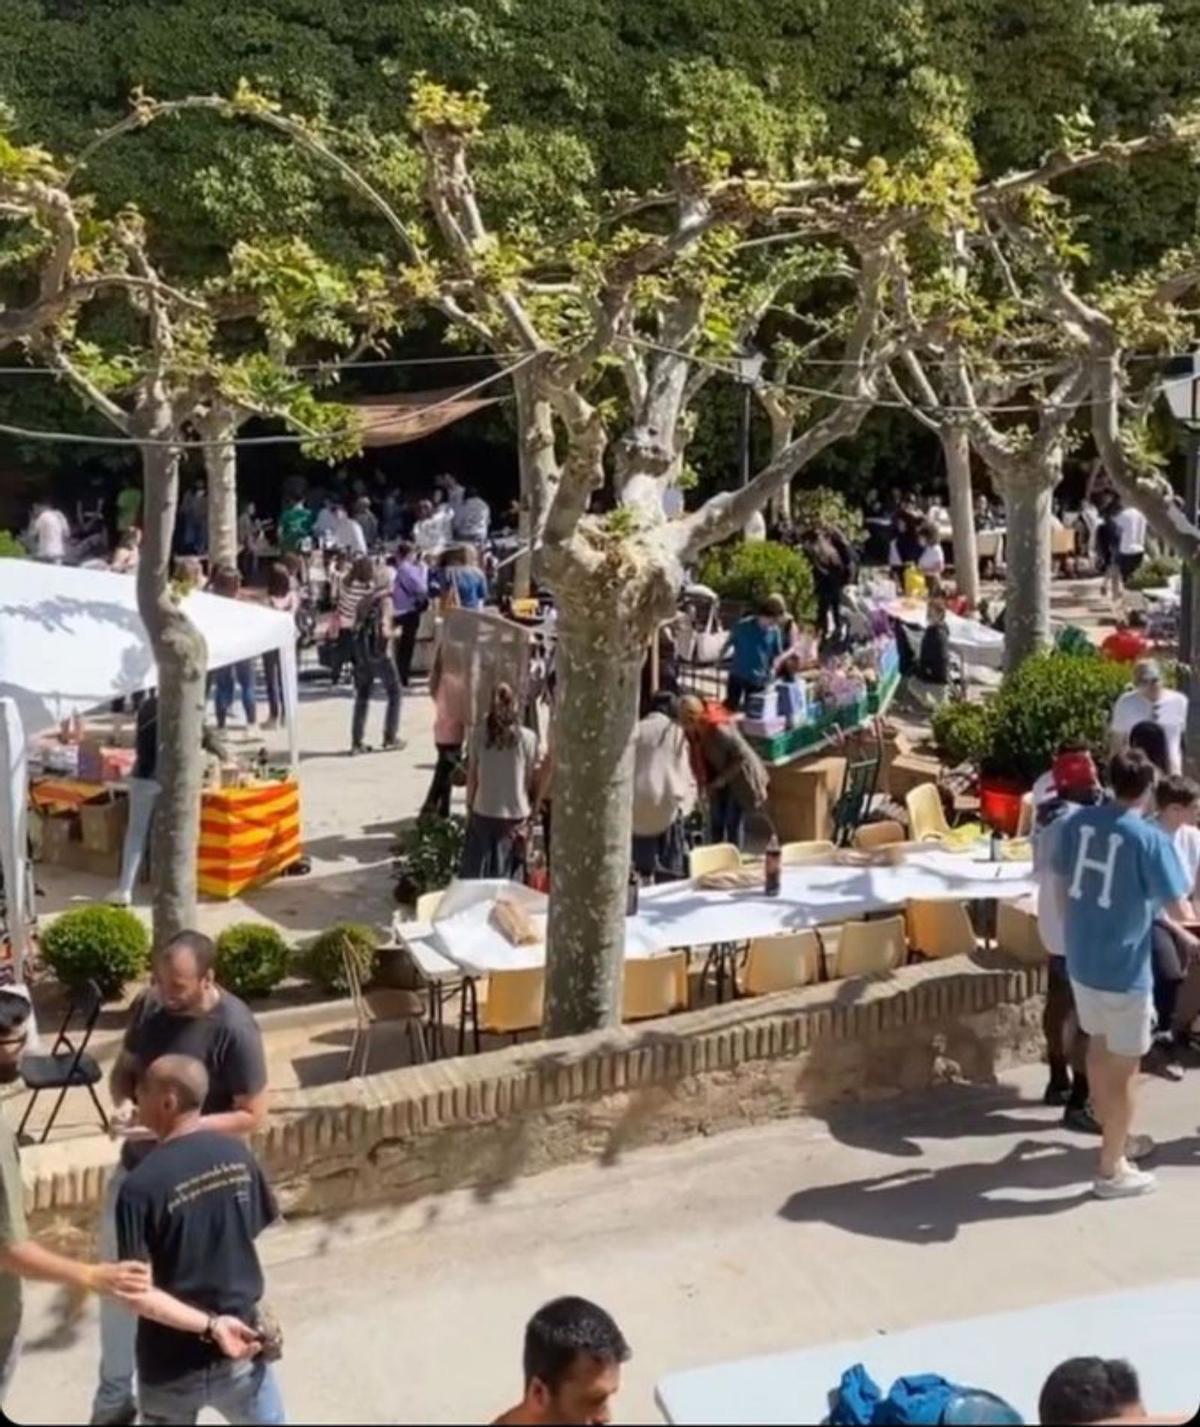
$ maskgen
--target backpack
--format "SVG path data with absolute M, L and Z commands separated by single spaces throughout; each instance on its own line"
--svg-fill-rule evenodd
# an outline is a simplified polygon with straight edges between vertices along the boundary
M 386 657 L 388 653 L 388 640 L 384 632 L 383 603 L 384 592 L 376 592 L 362 600 L 356 615 L 354 634 L 355 659 L 371 661 Z

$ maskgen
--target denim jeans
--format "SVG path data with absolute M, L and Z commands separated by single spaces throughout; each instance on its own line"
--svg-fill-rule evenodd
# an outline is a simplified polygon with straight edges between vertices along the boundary
M 160 784 L 155 780 L 132 777 L 128 786 L 128 820 L 123 849 L 121 871 L 118 890 L 131 899 L 144 855 L 155 806 L 161 791 Z
M 225 1360 L 166 1383 L 140 1384 L 139 1395 L 140 1420 L 145 1427 L 190 1427 L 204 1408 L 211 1408 L 232 1424 L 245 1424 L 249 1427 L 284 1423 L 286 1419 L 280 1389 L 271 1364 L 253 1360 L 235 1361 Z
M 245 660 L 216 670 L 213 676 L 215 711 L 218 728 L 224 728 L 235 697 L 235 684 L 240 697 L 247 724 L 253 726 L 256 722 L 255 660 Z
M 363 744 L 368 709 L 375 680 L 380 679 L 386 696 L 386 704 L 383 733 L 383 743 L 385 747 L 396 742 L 400 718 L 401 692 L 400 677 L 391 653 L 368 660 L 359 659 L 355 666 L 355 698 L 352 719 L 352 745 L 357 748 Z
M 743 844 L 744 810 L 727 784 L 711 793 L 709 801 L 710 837 L 713 843 L 729 842 L 740 848 Z
M 118 1415 L 135 1400 L 133 1381 L 135 1365 L 136 1316 L 110 1298 L 104 1297 L 99 1300 L 100 1350 L 99 1383 L 93 1399 L 92 1416 L 100 1418 Z M 115 1205 L 126 1172 L 118 1165 L 111 1176 L 102 1206 L 99 1237 L 99 1255 L 102 1260 L 115 1261 L 118 1257 Z

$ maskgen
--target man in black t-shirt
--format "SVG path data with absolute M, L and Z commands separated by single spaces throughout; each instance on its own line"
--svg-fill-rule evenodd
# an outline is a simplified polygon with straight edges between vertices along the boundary
M 283 1405 L 271 1366 L 258 1355 L 263 1343 L 256 1327 L 264 1280 L 254 1241 L 279 1216 L 274 1199 L 253 1152 L 243 1140 L 208 1128 L 201 1110 L 212 1090 L 202 1062 L 180 1054 L 155 1058 L 138 1080 L 137 1103 L 141 1122 L 157 1137 L 156 1149 L 125 1177 L 116 1202 L 117 1236 L 122 1257 L 150 1263 L 154 1287 L 135 1304 L 139 1315 L 136 1344 L 139 1408 L 143 1424 L 194 1424 L 201 1409 L 213 1407 L 230 1422 L 250 1424 L 283 1423 Z
M 124 1178 L 153 1150 L 154 1140 L 145 1127 L 130 1125 L 130 1106 L 140 1075 L 151 1062 L 163 1055 L 186 1055 L 201 1061 L 208 1077 L 202 1109 L 204 1128 L 247 1139 L 265 1122 L 268 1096 L 261 1035 L 249 1009 L 236 997 L 216 986 L 213 970 L 215 951 L 212 940 L 198 933 L 184 931 L 154 955 L 151 988 L 134 1003 L 124 1041 L 110 1081 L 116 1124 L 129 1135 L 122 1151 L 120 1168 L 110 1181 L 101 1218 L 100 1247 L 103 1258 L 117 1258 L 114 1208 Z M 91 1423 L 106 1427 L 134 1421 L 134 1320 L 118 1304 L 105 1301 L 101 1308 L 101 1345 L 100 1380 L 93 1402 Z

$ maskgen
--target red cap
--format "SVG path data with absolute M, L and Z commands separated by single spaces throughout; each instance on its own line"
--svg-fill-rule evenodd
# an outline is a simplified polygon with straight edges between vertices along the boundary
M 1098 772 L 1091 754 L 1085 750 L 1060 754 L 1055 758 L 1052 768 L 1052 774 L 1055 786 L 1059 793 L 1065 793 L 1071 790 L 1091 789 L 1099 784 Z

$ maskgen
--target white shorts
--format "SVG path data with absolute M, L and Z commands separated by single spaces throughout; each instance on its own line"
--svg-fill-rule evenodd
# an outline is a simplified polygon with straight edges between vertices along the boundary
M 1090 1036 L 1103 1037 L 1108 1050 L 1113 1054 L 1138 1060 L 1149 1051 L 1152 1043 L 1153 1003 L 1151 991 L 1109 992 L 1087 987 L 1072 979 L 1071 985 L 1080 1027 Z

